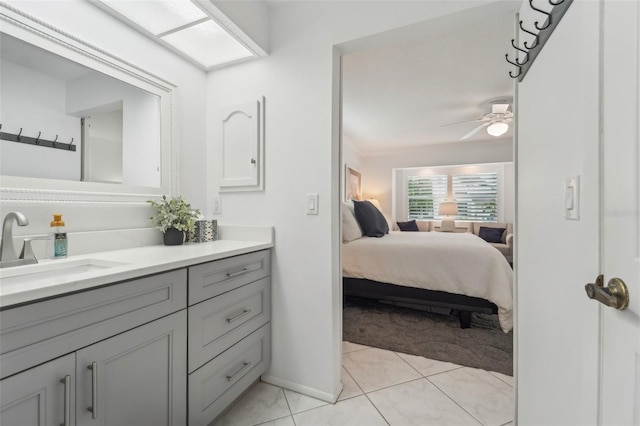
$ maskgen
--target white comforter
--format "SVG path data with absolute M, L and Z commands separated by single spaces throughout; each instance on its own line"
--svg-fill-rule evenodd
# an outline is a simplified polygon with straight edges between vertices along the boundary
M 513 271 L 504 257 L 500 252 L 482 239 L 470 233 L 418 232 L 391 232 L 381 238 L 363 237 L 343 245 L 343 277 L 360 278 L 398 285 L 443 291 L 486 299 L 498 306 L 499 321 L 504 332 L 512 330 L 513 318 Z

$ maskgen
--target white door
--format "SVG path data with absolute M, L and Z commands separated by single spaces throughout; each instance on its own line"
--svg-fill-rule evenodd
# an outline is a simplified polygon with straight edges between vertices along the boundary
M 518 425 L 640 425 L 640 293 L 639 140 L 639 46 L 640 8 L 638 0 L 602 0 L 598 1 L 574 1 L 518 88 L 518 201 L 516 237 L 517 253 L 517 407 Z M 614 276 L 622 279 L 628 287 L 631 302 L 626 310 L 616 310 L 586 298 L 584 284 L 595 281 L 597 274 L 603 274 L 605 286 Z M 567 205 L 565 180 L 579 175 L 578 221 L 565 219 Z M 526 26 L 531 27 L 540 14 L 520 15 Z M 525 1 L 522 10 L 530 10 L 529 2 Z
M 603 258 L 603 271 L 605 285 L 613 276 L 622 279 L 628 288 L 631 303 L 625 311 L 602 306 L 601 311 L 602 331 L 601 412 L 601 425 L 640 425 L 640 249 L 639 170 L 640 90 L 639 83 L 640 33 L 640 2 L 636 0 L 605 1 L 603 12 L 604 25 L 603 98 L 603 190 L 602 194 Z

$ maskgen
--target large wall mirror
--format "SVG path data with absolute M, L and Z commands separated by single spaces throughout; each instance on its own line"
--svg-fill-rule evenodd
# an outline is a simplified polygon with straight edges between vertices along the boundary
M 0 91 L 2 98 L 0 117 L 0 187 L 3 199 L 67 199 L 94 200 L 102 195 L 112 200 L 137 201 L 156 195 L 175 193 L 176 165 L 176 150 L 172 135 L 171 112 L 174 86 L 114 56 L 61 31 L 34 20 L 18 11 L 0 5 Z

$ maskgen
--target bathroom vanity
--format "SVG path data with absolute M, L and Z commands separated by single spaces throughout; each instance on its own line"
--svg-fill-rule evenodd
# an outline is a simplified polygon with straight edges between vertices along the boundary
M 18 275 L 2 270 L 0 296 L 0 387 L 2 424 L 103 425 L 207 425 L 214 419 L 267 370 L 270 360 L 270 242 L 220 241 L 175 247 L 153 246 L 73 257 L 64 261 L 44 262 Z

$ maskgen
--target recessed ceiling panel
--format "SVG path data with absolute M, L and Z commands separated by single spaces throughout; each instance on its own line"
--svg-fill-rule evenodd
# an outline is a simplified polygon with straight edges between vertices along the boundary
M 168 31 L 208 17 L 203 11 L 189 1 L 181 0 L 128 1 L 114 0 L 100 0 L 105 4 L 116 11 L 155 35 L 161 34 Z
M 244 58 L 253 56 L 253 53 L 211 20 L 193 26 L 161 37 L 161 39 L 194 59 L 207 68 Z

